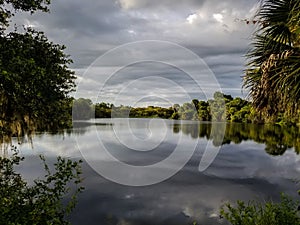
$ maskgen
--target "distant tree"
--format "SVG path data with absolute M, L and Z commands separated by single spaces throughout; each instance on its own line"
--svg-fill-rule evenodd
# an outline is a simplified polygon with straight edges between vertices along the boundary
M 72 114 L 72 118 L 76 120 L 84 120 L 89 119 L 93 117 L 93 104 L 91 100 L 89 99 L 80 98 L 76 100 L 75 99 L 73 103 Z
M 102 102 L 101 103 L 97 103 L 95 106 L 95 118 L 111 118 L 112 114 L 112 108 L 113 106 L 113 111 L 114 115 L 119 115 L 117 114 L 118 110 L 118 109 L 112 105 L 108 103 Z M 117 117 L 119 116 L 114 116 Z
M 226 109 L 225 102 L 228 101 L 224 98 L 224 94 L 220 92 L 215 92 L 214 95 L 214 99 L 208 100 L 209 105 L 210 109 L 210 113 L 211 115 L 212 121 L 226 121 Z
M 180 105 L 178 104 L 174 104 L 173 106 L 173 110 L 176 112 L 178 112 L 178 111 L 180 107 Z
M 196 108 L 195 107 L 193 103 L 185 103 L 179 108 L 178 112 L 179 118 L 183 120 L 191 120 L 196 117 L 193 115 L 197 114 Z
M 213 96 L 215 100 L 218 99 L 223 99 L 224 98 L 224 94 L 218 91 L 216 92 L 215 92 Z
M 112 110 L 112 115 L 115 119 L 117 117 L 126 118 L 130 117 L 130 115 L 132 108 L 128 106 L 121 106 L 119 107 L 113 107 Z
M 249 114 L 250 116 L 250 112 L 251 108 L 249 102 L 238 97 L 226 103 L 227 115 L 227 120 L 234 122 L 247 122 L 246 114 Z M 248 107 L 245 107 L 246 106 Z
M 209 103 L 205 101 L 199 101 L 198 106 L 198 120 L 203 121 L 211 121 L 211 116 L 209 107 Z
M 171 119 L 176 120 L 180 119 L 180 117 L 178 113 L 179 112 L 175 112 L 171 115 Z
M 198 111 L 199 108 L 198 103 L 199 105 L 199 100 L 195 99 L 193 99 L 192 102 L 196 110 Z

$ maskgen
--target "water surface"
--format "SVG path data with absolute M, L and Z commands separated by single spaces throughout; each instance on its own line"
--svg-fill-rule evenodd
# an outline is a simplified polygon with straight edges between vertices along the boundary
M 223 220 L 219 218 L 219 209 L 222 204 L 240 199 L 244 200 L 255 199 L 262 201 L 271 199 L 277 202 L 280 192 L 284 192 L 296 197 L 296 192 L 299 187 L 295 181 L 300 178 L 299 136 L 297 129 L 284 129 L 270 125 L 266 126 L 239 124 L 220 124 L 219 129 L 215 129 L 212 124 L 187 121 L 155 120 L 145 119 L 98 119 L 96 123 L 92 121 L 77 123 L 74 129 L 56 134 L 46 133 L 38 134 L 33 137 L 33 149 L 30 143 L 21 145 L 22 154 L 26 155 L 26 163 L 19 168 L 29 181 L 38 176 L 42 176 L 42 167 L 37 155 L 42 153 L 46 155 L 50 162 L 58 155 L 75 159 L 84 158 L 83 171 L 85 191 L 79 198 L 79 203 L 71 217 L 72 224 L 76 225 L 135 224 L 165 224 L 189 224 L 195 220 L 200 224 L 226 224 Z M 172 177 L 162 182 L 148 186 L 136 187 L 122 185 L 106 179 L 94 170 L 90 165 L 94 167 L 100 165 L 110 169 L 114 169 L 114 163 L 103 152 L 108 151 L 111 156 L 123 163 L 140 168 L 155 165 L 172 155 L 175 150 L 179 152 L 177 157 L 183 157 L 192 151 L 192 156 L 183 168 Z M 205 151 L 216 151 L 220 145 L 220 150 L 213 162 L 205 171 L 199 172 L 199 164 Z M 154 173 L 141 175 L 140 173 L 128 174 L 124 171 L 117 170 L 113 172 L 119 174 L 124 181 L 132 182 L 136 179 L 147 179 L 160 174 Z M 172 165 L 165 170 L 171 170 L 176 164 Z

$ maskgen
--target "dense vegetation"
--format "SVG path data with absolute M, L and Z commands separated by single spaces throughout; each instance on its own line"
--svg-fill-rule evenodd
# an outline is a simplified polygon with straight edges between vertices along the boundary
M 221 210 L 221 215 L 226 219 L 233 225 L 295 225 L 300 225 L 300 217 L 298 211 L 298 205 L 299 203 L 295 201 L 284 195 L 281 195 L 281 202 L 277 203 L 271 202 L 264 203 L 264 204 L 252 201 L 247 204 L 241 201 L 238 201 L 236 206 L 233 206 L 227 203 Z
M 89 99 L 73 100 L 67 95 L 73 90 L 75 75 L 67 66 L 72 62 L 64 52 L 65 47 L 50 42 L 44 34 L 26 27 L 19 33 L 17 29 L 9 33 L 8 28 L 10 20 L 17 11 L 33 12 L 40 11 L 47 12 L 51 0 L 1 0 L 0 6 L 0 145 L 6 137 L 27 135 L 35 130 L 56 129 L 70 126 L 72 107 L 74 119 L 88 119 L 94 116 L 98 118 L 121 117 L 156 117 L 170 119 L 205 121 L 225 121 L 251 123 L 277 122 L 283 124 L 299 124 L 300 100 L 300 63 L 300 0 L 264 0 L 256 18 L 260 27 L 255 35 L 252 46 L 247 56 L 249 60 L 243 85 L 250 90 L 251 102 L 217 92 L 212 100 L 204 101 L 195 99 L 191 102 L 166 108 L 152 106 L 135 108 L 128 106 L 116 106 L 106 103 L 93 104 Z M 77 186 L 81 181 L 79 163 L 58 157 L 53 171 L 44 163 L 46 174 L 44 180 L 35 180 L 34 185 L 29 185 L 15 169 L 15 166 L 22 162 L 23 158 L 14 153 L 10 158 L 0 157 L 0 224 L 68 224 L 66 216 L 75 206 L 77 194 L 83 190 Z M 296 153 L 300 152 L 299 130 L 279 132 L 280 127 L 273 127 L 269 129 L 261 129 L 257 126 L 236 130 L 228 124 L 224 139 L 218 141 L 218 134 L 211 134 L 211 124 L 198 124 L 191 126 L 174 126 L 174 132 L 181 131 L 194 137 L 205 136 L 212 139 L 216 145 L 225 144 L 232 141 L 236 143 L 249 138 L 266 144 L 266 151 L 273 155 L 283 154 L 287 148 L 295 147 Z M 275 224 L 300 224 L 296 203 L 284 197 L 281 203 L 268 203 L 264 204 L 239 202 L 236 207 L 229 205 L 223 208 L 221 214 L 234 225 Z M 75 186 L 75 193 L 67 205 L 62 204 L 62 200 L 68 192 L 70 183 Z
M 244 86 L 249 88 L 253 106 L 257 114 L 269 121 L 273 121 L 280 117 L 285 121 L 290 121 L 295 123 L 299 123 L 300 103 L 300 39 L 300 0 L 263 0 L 261 7 L 255 18 L 258 22 L 258 28 L 254 36 L 250 50 L 247 56 L 249 62 L 247 66 L 244 82 Z
M 47 13 L 50 0 L 1 0 L 0 5 L 0 105 L 1 109 L 0 116 L 0 146 L 1 150 L 4 142 L 11 143 L 10 138 L 14 135 L 20 137 L 26 134 L 29 135 L 35 130 L 55 129 L 70 126 L 71 122 L 70 112 L 72 100 L 68 95 L 74 89 L 74 73 L 67 68 L 71 61 L 63 51 L 65 47 L 50 42 L 44 34 L 29 28 L 25 28 L 20 33 L 16 28 L 12 33 L 7 30 L 11 18 L 16 12 L 21 11 L 34 13 L 39 10 Z M 0 224 L 11 225 L 69 224 L 66 217 L 75 206 L 78 193 L 82 192 L 80 162 L 72 161 L 58 157 L 53 169 L 47 166 L 45 158 L 41 156 L 46 174 L 43 180 L 39 179 L 35 180 L 33 184 L 28 184 L 20 173 L 16 172 L 16 167 L 24 160 L 19 155 L 15 148 L 12 148 L 13 155 L 0 156 Z M 66 196 L 70 197 L 68 202 Z M 74 192 L 70 193 L 73 187 Z
M 206 101 L 194 99 L 189 103 L 184 103 L 183 105 L 175 104 L 172 107 L 166 108 L 154 106 L 143 107 L 119 106 L 115 106 L 112 104 L 102 102 L 94 105 L 91 100 L 82 98 L 80 99 L 74 100 L 73 107 L 73 119 L 88 119 L 93 117 L 98 118 L 157 118 L 181 120 L 208 121 L 227 121 L 232 122 L 255 123 L 263 123 L 268 122 L 268 119 L 257 113 L 250 102 L 239 97 L 234 98 L 230 95 L 228 95 L 218 92 L 216 92 L 213 99 Z M 272 121 L 281 124 L 294 124 L 297 119 L 293 117 L 289 120 L 285 117 L 283 113 L 278 113 L 276 118 Z
M 258 30 L 255 34 L 251 48 L 247 56 L 249 61 L 245 77 L 244 86 L 250 89 L 250 94 L 254 111 L 264 120 L 273 122 L 279 119 L 284 122 L 299 123 L 300 103 L 300 35 L 300 0 L 262 0 L 260 8 L 256 16 L 259 26 Z M 268 202 L 264 204 L 253 202 L 246 204 L 243 202 L 239 201 L 236 207 L 229 204 L 221 210 L 221 214 L 233 225 L 254 225 L 258 224 L 265 225 L 274 225 L 278 224 L 295 225 L 300 224 L 299 207 L 297 203 L 283 196 L 281 203 L 274 203 Z M 271 139 L 278 141 L 284 142 L 288 139 L 296 143 L 295 149 L 299 154 L 299 136 L 294 137 L 289 133 L 284 136 L 276 137 L 276 133 L 272 133 Z M 276 144 L 276 149 L 279 149 L 279 154 L 285 151 L 286 145 Z M 275 141 L 271 148 L 274 147 Z
M 4 133 L 7 135 L 17 135 L 21 136 L 25 133 L 37 129 L 51 129 L 69 126 L 71 121 L 70 118 L 71 100 L 68 96 L 75 86 L 74 81 L 75 77 L 73 72 L 68 69 L 68 65 L 72 62 L 69 58 L 63 51 L 65 47 L 50 42 L 44 34 L 29 28 L 25 28 L 20 33 L 16 30 L 12 32 L 8 32 L 9 18 L 13 16 L 16 11 L 28 11 L 33 13 L 37 10 L 48 11 L 49 0 L 38 0 L 30 1 L 26 0 L 18 1 L 6 0 L 0 2 L 0 105 L 1 109 L 0 116 L 0 135 Z
M 84 188 L 80 186 L 81 180 L 80 173 L 81 175 L 80 163 L 58 157 L 53 169 L 50 168 L 46 163 L 45 158 L 41 157 L 44 167 L 46 173 L 44 179 L 39 179 L 35 180 L 33 185 L 29 185 L 23 178 L 20 173 L 16 172 L 16 168 L 25 158 L 20 157 L 16 149 L 13 149 L 13 154 L 10 158 L 0 157 L 0 224 L 11 225 L 53 225 L 64 225 L 69 224 L 66 217 L 72 210 L 75 206 L 77 200 L 77 196 Z M 68 193 L 69 196 L 68 201 L 65 197 Z

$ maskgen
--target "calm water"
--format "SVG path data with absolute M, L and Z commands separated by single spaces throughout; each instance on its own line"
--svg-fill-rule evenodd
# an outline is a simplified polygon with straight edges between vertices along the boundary
M 71 217 L 72 224 L 78 225 L 133 224 L 153 224 L 169 225 L 190 224 L 193 220 L 201 224 L 226 224 L 218 215 L 219 209 L 222 204 L 240 199 L 244 200 L 255 199 L 262 201 L 270 199 L 278 200 L 280 192 L 285 192 L 293 196 L 297 196 L 296 192 L 299 187 L 295 181 L 300 178 L 300 157 L 297 153 L 300 145 L 299 132 L 295 129 L 284 129 L 274 126 L 265 126 L 234 124 L 215 124 L 180 121 L 140 119 L 121 119 L 107 120 L 103 119 L 92 122 L 78 123 L 73 130 L 68 131 L 58 134 L 51 134 L 45 133 L 34 136 L 32 146 L 28 143 L 21 145 L 21 153 L 27 156 L 25 162 L 20 168 L 25 177 L 30 181 L 35 177 L 42 175 L 42 167 L 37 155 L 41 153 L 45 154 L 50 162 L 56 155 L 60 155 L 75 159 L 84 158 L 83 170 L 85 191 L 80 197 L 78 205 Z M 138 185 L 142 183 L 154 183 L 157 178 L 162 178 L 179 169 L 175 175 L 159 183 L 146 186 L 128 186 L 123 183 Z M 173 156 L 177 158 L 170 163 L 163 161 Z M 184 160 L 188 161 L 183 168 L 177 168 Z M 122 165 L 129 165 L 135 170 L 129 170 Z M 199 165 L 202 159 L 207 159 L 203 165 Z M 211 162 L 213 163 L 205 170 L 201 171 Z M 115 160 L 121 162 L 120 166 Z M 104 176 L 117 182 L 104 178 Z

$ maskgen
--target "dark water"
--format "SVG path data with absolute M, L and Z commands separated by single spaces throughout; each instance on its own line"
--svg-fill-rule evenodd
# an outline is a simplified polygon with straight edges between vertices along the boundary
M 219 216 L 219 207 L 226 202 L 234 202 L 238 199 L 246 200 L 253 199 L 263 201 L 271 199 L 277 201 L 281 191 L 296 197 L 299 186 L 295 181 L 300 179 L 300 157 L 297 153 L 300 145 L 299 132 L 294 128 L 283 128 L 270 125 L 266 126 L 239 124 L 214 124 L 183 121 L 184 122 L 162 120 L 134 119 L 115 119 L 113 120 L 99 120 L 95 122 L 76 123 L 74 129 L 60 134 L 38 134 L 33 139 L 33 147 L 29 144 L 22 144 L 21 149 L 23 154 L 27 155 L 25 164 L 20 169 L 29 180 L 42 175 L 40 162 L 37 155 L 43 152 L 51 162 L 56 155 L 60 155 L 75 159 L 83 158 L 84 185 L 86 189 L 79 199 L 79 203 L 71 217 L 72 224 L 79 225 L 87 224 L 94 225 L 116 224 L 120 225 L 135 224 L 152 225 L 156 224 L 167 225 L 191 224 L 194 220 L 201 224 L 226 224 Z M 164 160 L 174 157 L 174 161 L 169 162 Z

